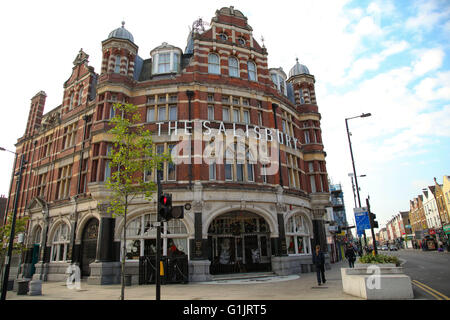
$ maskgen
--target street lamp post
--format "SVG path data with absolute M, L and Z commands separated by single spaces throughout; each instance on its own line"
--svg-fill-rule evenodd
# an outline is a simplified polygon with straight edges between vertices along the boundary
M 371 113 L 363 113 L 361 115 L 349 118 L 345 118 L 346 127 L 349 145 L 351 155 L 353 171 L 353 174 L 355 178 L 356 190 L 358 202 L 358 206 L 361 207 L 361 203 L 360 199 L 358 182 L 357 177 L 355 166 L 351 142 L 349 129 L 348 126 L 348 120 L 358 118 L 362 118 L 371 116 Z M 366 238 L 365 230 L 363 230 L 363 232 L 365 244 L 367 243 Z
M 18 174 L 16 189 L 14 204 L 14 208 L 11 226 L 10 236 L 7 254 L 5 266 L 1 296 L 1 300 L 5 300 L 6 298 L 8 283 L 9 274 L 11 262 L 13 245 L 14 245 L 15 229 L 17 211 L 17 207 L 22 179 L 22 173 L 25 166 L 26 162 L 24 155 L 21 155 L 20 165 Z M 8 151 L 11 152 L 11 151 L 1 148 L 0 150 Z

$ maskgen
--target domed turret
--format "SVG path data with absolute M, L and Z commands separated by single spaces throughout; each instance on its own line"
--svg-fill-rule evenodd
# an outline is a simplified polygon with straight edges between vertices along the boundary
M 134 39 L 132 34 L 126 29 L 124 27 L 125 22 L 123 20 L 122 23 L 122 27 L 120 27 L 114 30 L 109 34 L 108 39 L 111 38 L 116 38 L 125 39 L 129 40 L 134 43 Z
M 289 79 L 286 81 L 291 84 L 294 91 L 295 101 L 296 105 L 310 104 L 315 105 L 317 104 L 315 95 L 315 91 L 314 86 L 315 80 L 313 75 L 311 75 L 307 67 L 303 65 L 298 62 L 298 58 L 296 58 L 296 63 L 289 73 Z
M 135 62 L 138 50 L 138 46 L 134 42 L 133 35 L 126 29 L 124 27 L 125 22 L 122 20 L 122 27 L 116 29 L 111 32 L 106 40 L 102 41 L 103 58 L 102 63 L 102 74 L 107 73 L 114 73 L 127 76 L 133 79 L 134 75 Z
M 295 65 L 290 71 L 289 73 L 289 77 L 290 77 L 302 74 L 307 74 L 309 75 L 310 73 L 308 69 L 305 65 L 299 63 L 297 57 L 296 61 L 297 61 Z

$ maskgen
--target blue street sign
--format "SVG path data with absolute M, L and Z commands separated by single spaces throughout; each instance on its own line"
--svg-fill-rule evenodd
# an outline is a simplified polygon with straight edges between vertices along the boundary
M 370 222 L 368 214 L 368 211 L 366 207 L 361 207 L 363 208 L 354 208 L 355 220 L 357 227 L 357 232 L 358 236 L 363 234 L 365 229 L 370 229 Z

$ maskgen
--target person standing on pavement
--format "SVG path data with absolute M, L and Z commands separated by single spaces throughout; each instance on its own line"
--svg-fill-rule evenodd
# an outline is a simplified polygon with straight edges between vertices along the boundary
M 356 257 L 354 249 L 350 243 L 348 246 L 348 247 L 345 252 L 345 256 L 347 259 L 349 263 L 349 267 L 352 268 L 354 268 L 354 263 L 356 259 Z
M 325 260 L 324 253 L 320 250 L 320 245 L 316 245 L 315 251 L 312 254 L 312 258 L 314 266 L 315 264 L 316 269 L 318 285 L 320 286 L 322 282 L 324 284 L 326 283 L 325 274 Z

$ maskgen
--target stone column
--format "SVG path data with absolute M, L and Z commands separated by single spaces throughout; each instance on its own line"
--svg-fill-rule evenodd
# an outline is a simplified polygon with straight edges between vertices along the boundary
M 283 210 L 285 210 L 285 207 L 278 203 L 277 208 L 277 214 L 278 228 L 279 236 L 277 242 L 277 248 L 276 255 L 279 256 L 287 256 L 287 249 L 285 231 L 285 226 L 284 215 Z
M 203 213 L 204 207 L 202 199 L 202 186 L 200 182 L 196 182 L 193 187 L 193 200 L 192 209 L 194 213 L 194 239 L 190 239 L 190 242 L 189 281 L 207 281 L 211 279 L 209 269 L 211 262 L 208 258 L 208 242 L 207 235 L 203 236 L 203 220 L 204 216 Z
M 47 246 L 51 239 L 48 239 L 48 233 L 50 225 L 49 211 L 47 206 L 45 204 L 42 209 L 43 219 L 44 225 L 42 231 L 42 240 L 39 253 L 39 262 L 35 266 L 35 273 L 33 276 L 33 280 L 39 280 L 46 281 L 48 272 L 48 266 L 50 258 L 51 247 Z
M 77 197 L 75 196 L 71 198 L 72 210 L 70 216 L 71 229 L 70 240 L 71 241 L 68 250 L 67 256 L 71 258 L 71 263 L 79 263 L 80 259 L 79 254 L 79 244 L 78 246 L 75 244 L 78 215 L 77 204 Z
M 325 228 L 323 218 L 326 213 L 327 212 L 323 209 L 314 209 L 313 212 L 313 232 L 314 236 L 313 245 L 313 250 L 318 243 L 321 247 L 321 250 L 325 252 L 327 251 L 327 244 L 326 239 Z
M 99 229 L 98 234 L 96 256 L 96 260 L 89 265 L 91 271 L 88 280 L 88 284 L 116 284 L 120 283 L 120 262 L 116 260 L 114 252 L 114 240 L 115 220 L 107 210 L 107 204 L 99 204 L 97 209 L 99 210 L 100 216 Z
M 331 269 L 330 260 L 330 254 L 328 253 L 325 226 L 324 221 L 324 217 L 326 214 L 326 209 L 314 209 L 312 214 L 313 218 L 313 230 L 314 238 L 312 242 L 312 250 L 315 250 L 315 245 L 320 245 L 321 249 L 325 254 L 325 269 Z

